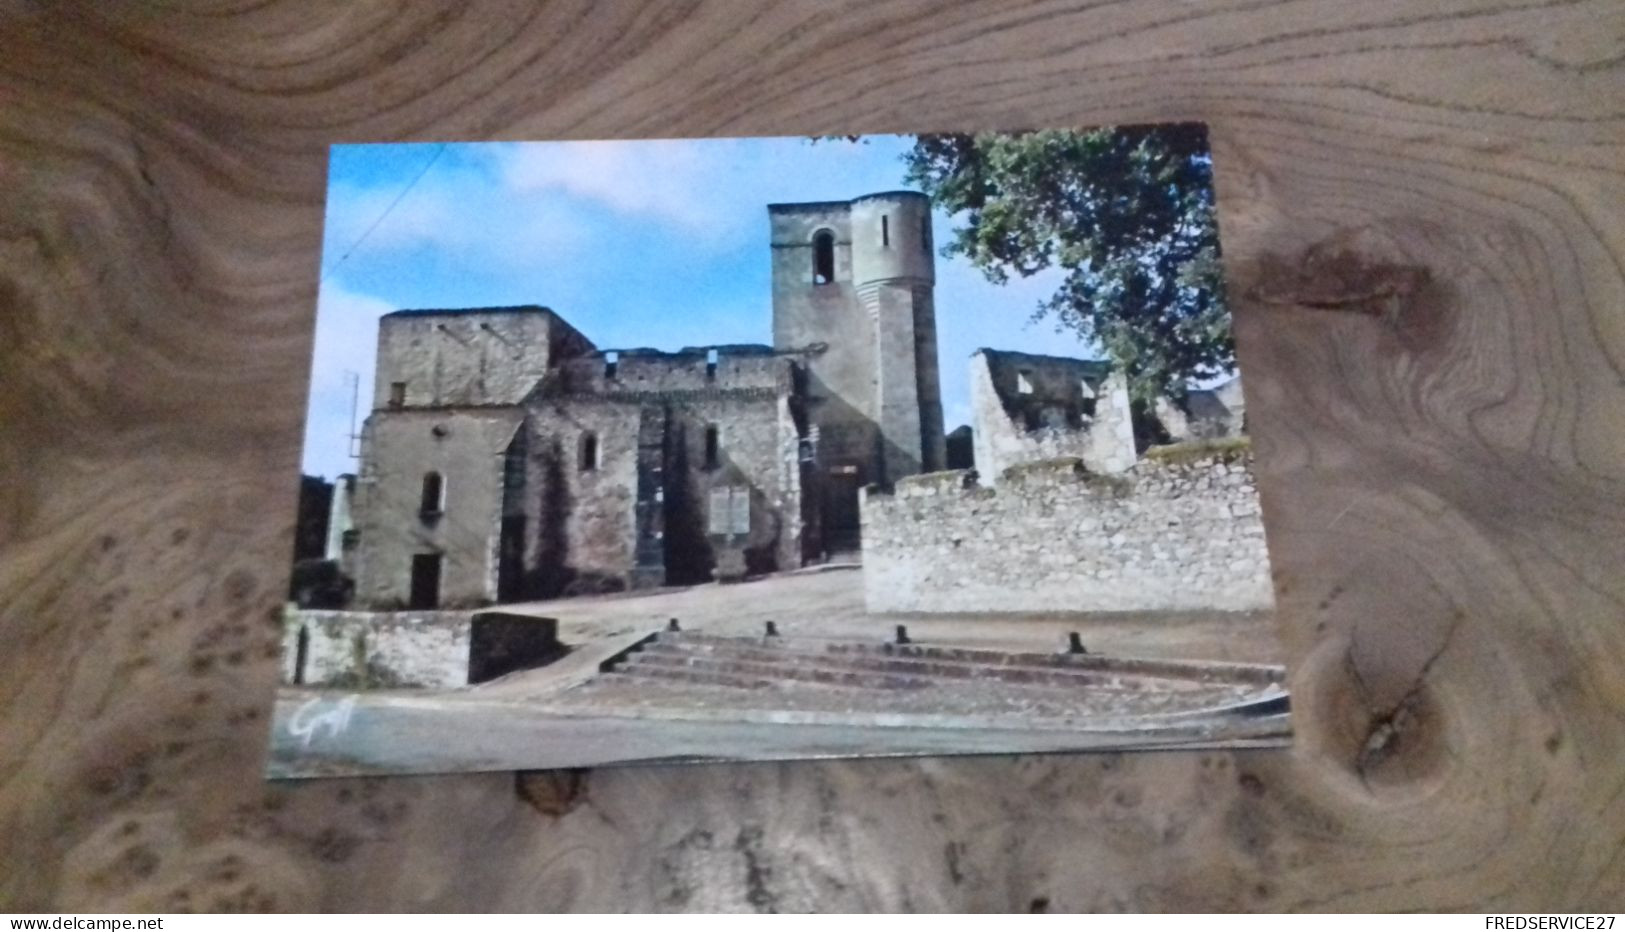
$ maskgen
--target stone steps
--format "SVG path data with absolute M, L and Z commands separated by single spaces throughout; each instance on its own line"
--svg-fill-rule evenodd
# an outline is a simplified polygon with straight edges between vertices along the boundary
M 847 642 L 830 644 L 827 648 L 830 652 L 956 661 L 995 666 L 1034 667 L 1065 670 L 1110 672 L 1130 676 L 1212 683 L 1265 686 L 1284 683 L 1285 671 L 1282 666 L 1225 662 L 1202 662 L 1115 657 L 1093 654 L 1018 652 L 909 644 Z
M 623 680 L 650 678 L 744 689 L 755 689 L 823 687 L 841 688 L 850 691 L 894 691 L 931 688 L 931 682 L 920 678 L 888 677 L 851 671 L 715 661 L 690 663 L 668 658 L 641 658 L 616 671 L 615 676 Z
M 1012 682 L 1054 682 L 1059 685 L 1075 685 L 1077 678 L 1095 685 L 1135 687 L 1144 684 L 1158 689 L 1179 688 L 1193 684 L 1278 685 L 1284 681 L 1284 668 L 1272 665 L 1123 658 L 1092 654 L 1047 653 L 889 643 L 821 641 L 801 642 L 788 638 L 740 638 L 684 632 L 665 632 L 646 649 L 723 651 L 743 657 L 781 656 L 790 652 L 838 655 L 847 663 L 870 669 L 929 673 L 946 676 L 996 677 Z
M 673 651 L 645 651 L 634 657 L 618 673 L 630 675 L 676 671 L 710 675 L 720 680 L 732 677 L 750 681 L 816 683 L 862 689 L 893 690 L 929 688 L 932 684 L 930 678 L 868 671 L 812 662 L 817 655 L 785 656 L 766 660 L 710 656 Z
M 883 664 L 869 660 L 842 662 L 840 658 L 812 652 L 786 652 L 778 656 L 758 659 L 739 656 L 721 656 L 672 650 L 651 650 L 635 655 L 618 673 L 635 674 L 651 669 L 688 671 L 710 674 L 719 682 L 730 676 L 743 680 L 776 682 L 795 681 L 864 689 L 889 690 L 939 688 L 954 688 L 971 679 L 1045 693 L 1087 690 L 1099 693 L 1135 694 L 1149 689 L 1143 683 L 1127 686 L 1077 677 L 1011 679 L 1011 670 L 980 670 L 969 665 L 907 663 Z M 1203 689 L 1187 685 L 1184 689 Z
M 572 691 L 571 701 L 598 709 L 649 710 L 669 714 L 685 708 L 711 713 L 835 713 L 846 716 L 992 717 L 1015 723 L 1037 719 L 1060 723 L 1112 718 L 1183 714 L 1246 703 L 1271 691 L 1267 687 L 1230 680 L 1175 679 L 1167 675 L 1174 667 L 1156 667 L 1163 676 L 1120 672 L 1102 658 L 1088 664 L 1050 663 L 1050 655 L 770 638 L 734 638 L 666 631 L 612 665 L 607 672 Z
M 1045 688 L 1135 691 L 1148 689 L 1171 690 L 1200 689 L 1208 685 L 1187 680 L 1118 675 L 1094 670 L 994 664 L 963 659 L 945 660 L 820 648 L 799 648 L 767 641 L 726 643 L 728 639 L 699 641 L 685 638 L 659 640 L 632 657 L 633 661 L 666 658 L 713 670 L 737 669 L 752 674 L 770 676 L 779 673 L 793 677 L 796 670 L 820 671 L 820 681 L 829 681 L 837 674 L 851 674 L 851 685 L 869 684 L 881 688 L 915 688 L 931 684 L 937 679 L 978 679 Z M 865 673 L 891 676 L 893 683 L 869 683 L 856 675 Z

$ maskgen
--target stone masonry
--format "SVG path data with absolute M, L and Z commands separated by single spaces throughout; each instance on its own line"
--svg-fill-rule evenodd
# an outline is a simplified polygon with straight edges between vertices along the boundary
M 945 455 L 933 292 L 935 279 L 930 200 L 917 192 L 895 191 L 868 195 L 851 200 L 768 205 L 771 230 L 774 346 L 781 348 L 820 346 L 825 350 L 808 358 L 809 417 L 818 437 L 817 464 L 820 475 L 835 478 L 818 498 L 817 519 L 837 547 L 856 545 L 857 490 L 863 485 L 941 469 Z
M 1118 473 L 1133 466 L 1137 458 L 1132 414 L 1126 379 L 1108 362 L 985 349 L 972 354 L 969 373 L 974 430 L 974 466 L 985 481 L 997 484 L 1009 466 L 1067 456 L 1078 457 L 1091 472 Z
M 973 471 L 938 472 L 898 481 L 891 493 L 871 486 L 862 501 L 865 600 L 870 611 L 975 612 L 1113 612 L 1269 609 L 1273 603 L 1269 563 L 1256 491 L 1245 451 L 1236 449 L 1193 459 L 1152 456 L 1117 476 L 1089 473 L 1076 456 L 1011 467 L 997 488 L 977 487 Z
M 544 664 L 562 654 L 556 619 L 513 615 L 498 612 L 434 611 L 384 613 L 291 609 L 284 615 L 283 683 L 334 688 L 450 688 L 468 685 L 517 669 Z

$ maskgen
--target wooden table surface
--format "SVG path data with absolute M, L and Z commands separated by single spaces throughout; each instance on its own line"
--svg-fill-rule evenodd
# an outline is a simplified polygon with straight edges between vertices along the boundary
M 0 909 L 1025 910 L 1621 910 L 1625 905 L 1625 10 L 1617 0 L 1323 0 L 772 3 L 203 2 L 151 4 L 5 2 L 0 23 Z M 1300 735 L 1294 750 L 633 768 L 544 777 L 505 774 L 268 784 L 261 782 L 294 509 L 321 240 L 326 148 L 331 142 L 800 134 L 1021 127 L 1201 119 L 1212 127 L 1222 233 Z

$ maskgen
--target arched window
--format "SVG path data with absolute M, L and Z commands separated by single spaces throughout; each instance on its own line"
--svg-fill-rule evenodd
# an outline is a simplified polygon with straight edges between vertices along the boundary
M 819 230 L 813 238 L 813 280 L 815 284 L 828 284 L 834 282 L 834 234 L 828 230 Z
M 599 455 L 597 438 L 595 433 L 588 431 L 582 434 L 579 441 L 578 454 L 578 469 L 583 472 L 593 471 L 598 467 Z
M 444 482 L 441 473 L 431 471 L 425 474 L 422 480 L 420 510 L 424 515 L 434 515 L 443 512 L 444 494 Z

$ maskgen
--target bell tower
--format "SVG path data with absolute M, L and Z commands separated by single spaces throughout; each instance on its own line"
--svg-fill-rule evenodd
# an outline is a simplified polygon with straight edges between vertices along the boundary
M 809 418 L 818 431 L 817 464 L 826 488 L 824 515 L 827 538 L 850 521 L 856 531 L 856 488 L 943 468 L 945 456 L 934 315 L 934 259 L 929 198 L 916 192 L 900 191 L 867 195 L 853 200 L 770 205 L 774 346 L 782 351 L 823 344 L 826 348 L 807 357 L 808 391 L 813 400 Z

